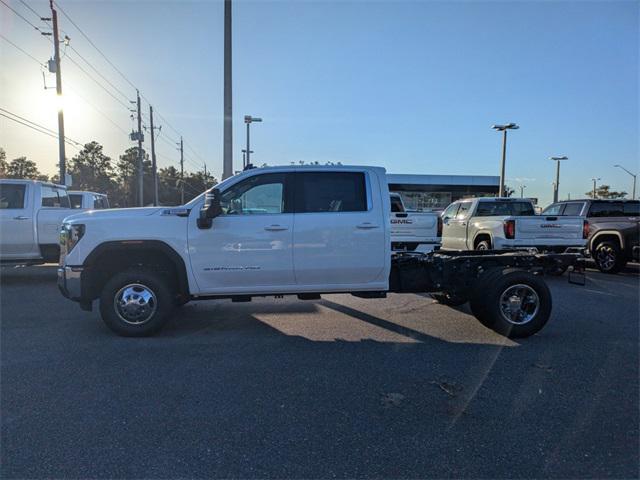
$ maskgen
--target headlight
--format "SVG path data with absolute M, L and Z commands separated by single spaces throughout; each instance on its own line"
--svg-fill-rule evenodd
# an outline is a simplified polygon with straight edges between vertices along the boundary
M 61 235 L 61 246 L 66 250 L 66 254 L 70 252 L 80 240 L 83 236 L 85 232 L 85 224 L 64 224 L 62 228 Z

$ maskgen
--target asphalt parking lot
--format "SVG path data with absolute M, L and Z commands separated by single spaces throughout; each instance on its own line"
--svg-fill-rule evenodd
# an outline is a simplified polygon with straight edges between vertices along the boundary
M 1 270 L 1 366 L 2 478 L 134 478 L 203 477 L 213 478 L 493 477 L 634 478 L 638 477 L 639 413 L 639 273 L 636 265 L 616 277 L 589 271 L 586 287 L 569 285 L 565 277 L 548 279 L 554 295 L 554 311 L 548 327 L 530 339 L 511 341 L 484 328 L 465 310 L 440 306 L 424 295 L 395 295 L 383 300 L 365 300 L 345 295 L 328 295 L 320 301 L 265 299 L 239 305 L 227 301 L 192 303 L 179 310 L 173 323 L 156 338 L 124 339 L 109 333 L 96 312 L 86 313 L 57 293 L 54 266 Z

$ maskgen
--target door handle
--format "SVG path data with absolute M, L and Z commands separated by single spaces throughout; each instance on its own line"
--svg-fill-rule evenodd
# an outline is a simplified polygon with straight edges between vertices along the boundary
M 21 216 L 16 216 L 12 218 L 15 220 L 27 220 L 30 218 L 25 216 L 19 215 Z
M 357 228 L 360 229 L 371 229 L 378 228 L 378 225 L 373 224 L 368 222 L 367 222 L 357 225 Z
M 465 222 L 461 222 L 460 224 L 461 226 L 465 226 L 468 224 Z
M 283 231 L 288 229 L 288 227 L 279 225 L 270 225 L 263 228 L 267 231 Z

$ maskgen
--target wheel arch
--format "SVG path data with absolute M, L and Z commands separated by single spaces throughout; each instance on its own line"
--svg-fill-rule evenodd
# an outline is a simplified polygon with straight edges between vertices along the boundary
M 98 297 L 101 289 L 111 275 L 126 268 L 138 265 L 157 268 L 170 274 L 171 280 L 175 282 L 175 287 L 179 296 L 189 296 L 189 284 L 186 265 L 184 259 L 167 243 L 157 240 L 127 240 L 125 241 L 108 241 L 97 246 L 87 257 L 83 263 L 84 270 L 82 276 L 82 297 L 88 300 L 92 300 Z
M 490 232 L 488 231 L 478 231 L 473 238 L 472 246 L 474 250 L 477 248 L 477 244 L 481 241 L 484 240 L 488 240 L 490 243 L 491 247 L 493 247 L 493 238 Z
M 592 252 L 595 246 L 603 241 L 612 240 L 617 241 L 622 251 L 624 251 L 625 245 L 624 238 L 622 234 L 618 231 L 614 230 L 600 230 L 602 231 L 597 231 L 589 241 L 589 250 Z

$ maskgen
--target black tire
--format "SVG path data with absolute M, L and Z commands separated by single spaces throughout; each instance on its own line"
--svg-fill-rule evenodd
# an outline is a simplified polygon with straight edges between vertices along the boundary
M 531 336 L 541 330 L 549 320 L 552 308 L 552 300 L 550 291 L 543 279 L 526 271 L 511 269 L 502 270 L 496 269 L 486 273 L 479 278 L 470 301 L 471 311 L 483 325 L 510 338 L 519 338 Z M 513 305 L 513 309 L 509 308 L 510 301 Z
M 166 323 L 175 306 L 175 296 L 169 287 L 170 283 L 161 273 L 141 268 L 136 268 L 121 272 L 113 276 L 105 285 L 100 296 L 100 311 L 103 321 L 112 331 L 121 336 L 132 337 L 139 337 L 150 336 L 158 332 Z M 116 294 L 122 299 L 121 310 L 116 307 Z M 124 306 L 124 298 L 130 299 Z M 124 317 L 129 316 L 129 321 Z
M 479 251 L 490 250 L 492 249 L 490 240 L 481 240 L 476 244 L 475 249 Z
M 450 306 L 460 306 L 468 302 L 467 298 L 453 294 L 445 293 L 431 293 L 430 295 L 434 300 L 440 304 Z
M 617 243 L 613 241 L 604 241 L 597 244 L 593 251 L 592 255 L 597 267 L 601 272 L 611 274 L 617 273 L 623 269 L 627 262 L 622 251 Z

